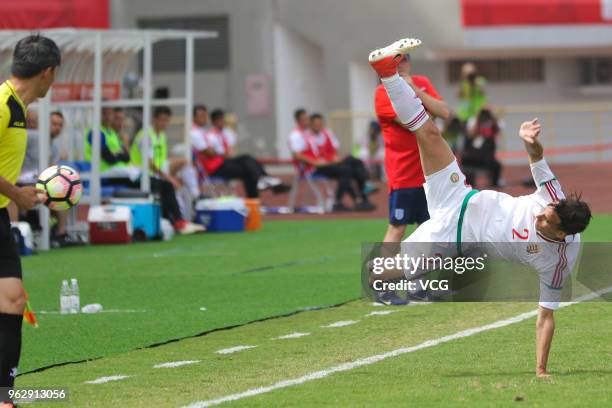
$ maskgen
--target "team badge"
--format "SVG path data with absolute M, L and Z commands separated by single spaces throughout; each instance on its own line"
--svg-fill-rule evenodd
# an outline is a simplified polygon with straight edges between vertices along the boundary
M 535 254 L 540 252 L 540 248 L 538 244 L 529 244 L 526 249 L 527 253 L 531 254 Z
M 399 209 L 395 209 L 394 216 L 397 220 L 402 220 L 404 217 L 404 209 L 398 208 Z
M 458 174 L 455 172 L 453 172 L 450 176 L 450 181 L 454 183 L 456 183 L 458 182 L 460 178 Z

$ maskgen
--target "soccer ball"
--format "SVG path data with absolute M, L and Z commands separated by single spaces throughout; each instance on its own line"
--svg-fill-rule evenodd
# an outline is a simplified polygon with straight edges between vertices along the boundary
M 81 197 L 83 188 L 79 174 L 71 167 L 63 165 L 54 165 L 43 171 L 39 176 L 35 187 L 45 191 L 47 196 L 44 204 L 53 210 L 59 211 L 66 210 L 76 205 L 79 201 Z

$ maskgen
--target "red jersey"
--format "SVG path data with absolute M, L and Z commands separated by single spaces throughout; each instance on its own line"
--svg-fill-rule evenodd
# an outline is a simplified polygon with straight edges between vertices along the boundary
M 338 144 L 336 137 L 329 129 L 323 129 L 319 134 L 314 134 L 309 130 L 303 130 L 296 128 L 289 136 L 289 142 L 291 153 L 299 153 L 313 160 L 322 159 L 329 161 L 335 158 L 337 152 Z M 309 172 L 313 170 L 313 166 L 303 166 L 304 169 Z M 297 161 L 293 164 L 299 164 Z
M 206 157 L 200 155 L 199 158 L 201 165 L 209 176 L 213 175 L 223 164 L 225 160 L 223 155 L 227 150 L 227 144 L 221 133 L 217 129 L 213 128 L 204 135 L 205 144 L 208 148 L 212 148 L 218 153 L 214 156 Z
M 327 129 L 325 129 L 321 132 L 325 139 L 323 145 L 318 147 L 319 151 L 319 155 L 326 160 L 329 161 L 333 160 L 337 154 L 337 148 L 331 135 Z
M 375 109 L 382 131 L 385 147 L 385 167 L 388 180 L 389 191 L 405 188 L 421 187 L 425 181 L 420 161 L 419 151 L 415 135 L 395 121 L 396 113 L 384 87 L 381 83 L 376 89 L 375 98 Z M 414 85 L 438 100 L 442 99 L 427 77 L 414 75 L 412 77 Z

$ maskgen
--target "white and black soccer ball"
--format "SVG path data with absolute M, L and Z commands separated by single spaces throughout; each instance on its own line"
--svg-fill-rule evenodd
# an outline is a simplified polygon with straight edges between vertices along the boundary
M 83 188 L 80 177 L 77 171 L 68 166 L 62 165 L 55 165 L 48 168 L 41 173 L 37 179 L 36 188 L 46 191 L 46 197 L 44 204 L 53 210 L 60 211 L 66 210 L 78 204 L 83 192 Z

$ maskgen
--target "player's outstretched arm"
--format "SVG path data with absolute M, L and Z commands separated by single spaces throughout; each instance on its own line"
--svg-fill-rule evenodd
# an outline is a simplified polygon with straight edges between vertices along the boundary
M 541 132 L 541 125 L 536 117 L 535 119 L 525 122 L 520 126 L 519 135 L 523 141 L 528 155 L 533 178 L 538 189 L 535 194 L 540 197 L 548 203 L 558 201 L 564 198 L 561 187 L 554 174 L 544 159 L 543 147 L 539 140 Z
M 523 140 L 526 150 L 529 156 L 530 165 L 543 159 L 543 147 L 538 139 L 541 132 L 541 125 L 537 117 L 533 120 L 525 122 L 520 126 L 519 133 L 520 138 Z
M 546 308 L 540 307 L 538 312 L 538 316 L 536 324 L 536 376 L 540 378 L 546 378 L 550 376 L 547 371 L 547 363 L 555 328 L 554 315 L 552 310 Z

